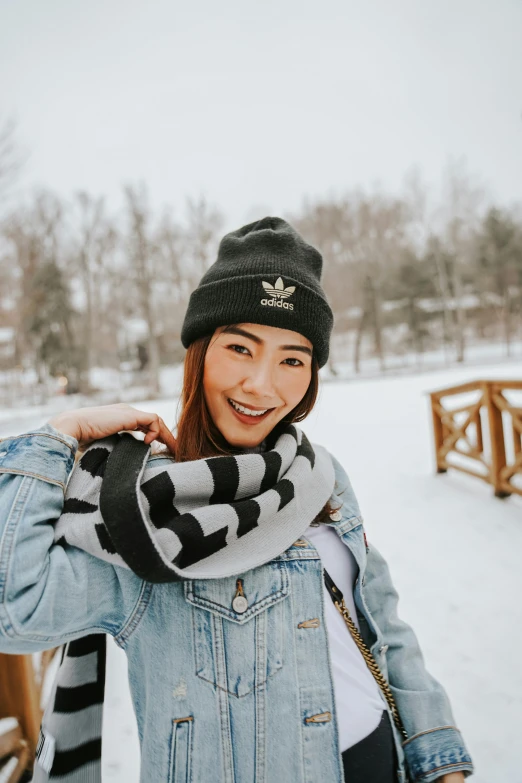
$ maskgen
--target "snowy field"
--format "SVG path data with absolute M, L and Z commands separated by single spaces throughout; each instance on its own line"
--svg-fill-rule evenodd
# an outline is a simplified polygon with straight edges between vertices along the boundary
M 522 361 L 443 370 L 390 379 L 331 382 L 323 384 L 318 405 L 307 421 L 301 424 L 311 440 L 323 444 L 343 463 L 357 494 L 364 518 L 369 543 L 376 545 L 388 560 L 400 598 L 399 613 L 416 629 L 429 671 L 443 682 L 452 702 L 456 722 L 462 731 L 476 766 L 475 783 L 522 783 L 519 746 L 522 723 L 522 668 L 519 663 L 522 644 L 520 597 L 522 593 L 522 497 L 497 500 L 490 485 L 454 471 L 437 477 L 434 472 L 428 391 L 478 378 L 522 378 Z M 134 716 L 128 691 L 125 655 L 110 638 L 103 740 L 104 781 L 115 783 L 137 783 L 139 778 L 139 750 Z M 18 413 L 14 430 L 13 418 L 0 421 L 0 437 L 30 430 L 48 420 L 43 411 Z M 175 420 L 175 398 L 149 402 L 133 401 L 138 408 L 157 411 L 171 426 Z

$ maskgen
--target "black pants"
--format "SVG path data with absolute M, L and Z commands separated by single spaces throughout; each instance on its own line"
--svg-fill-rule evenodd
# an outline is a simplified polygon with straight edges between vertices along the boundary
M 383 710 L 381 721 L 375 730 L 366 737 L 342 753 L 342 758 L 345 783 L 396 783 L 397 759 L 392 729 L 388 712 Z

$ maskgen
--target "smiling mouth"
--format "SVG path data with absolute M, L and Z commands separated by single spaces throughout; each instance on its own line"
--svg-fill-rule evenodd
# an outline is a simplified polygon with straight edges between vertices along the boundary
M 226 398 L 229 404 L 238 416 L 250 419 L 250 420 L 255 421 L 266 418 L 275 408 L 270 408 L 258 410 L 255 410 L 240 404 L 230 398 Z

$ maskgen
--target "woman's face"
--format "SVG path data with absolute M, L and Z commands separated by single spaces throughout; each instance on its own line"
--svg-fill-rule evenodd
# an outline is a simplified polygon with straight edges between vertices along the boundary
M 205 356 L 203 383 L 205 400 L 214 423 L 229 444 L 238 447 L 251 447 L 260 444 L 279 421 L 293 409 L 305 395 L 311 379 L 312 366 L 312 343 L 299 332 L 257 324 L 244 323 L 235 325 L 225 332 L 221 326 L 215 330 Z

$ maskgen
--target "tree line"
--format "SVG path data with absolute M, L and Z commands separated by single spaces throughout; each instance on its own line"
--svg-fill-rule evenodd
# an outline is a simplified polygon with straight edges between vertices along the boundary
M 92 368 L 138 366 L 147 374 L 149 393 L 158 394 L 160 365 L 181 362 L 184 352 L 180 342 L 180 329 L 190 293 L 214 258 L 226 224 L 225 214 L 205 198 L 186 198 L 184 213 L 176 217 L 171 210 L 153 211 L 145 184 L 131 184 L 123 189 L 123 209 L 112 213 L 104 198 L 81 191 L 66 199 L 46 189 L 27 195 L 24 201 L 8 207 L 1 197 L 18 169 L 12 128 L 4 125 L 0 139 L 0 371 L 34 369 L 39 382 L 58 377 L 67 377 L 69 391 L 89 391 Z M 338 197 L 304 199 L 300 208 L 284 216 L 324 254 L 323 284 L 336 317 L 329 370 L 335 375 L 339 361 L 350 361 L 358 373 L 364 357 L 374 356 L 383 370 L 392 356 L 404 354 L 419 356 L 441 348 L 452 361 L 464 361 L 468 346 L 479 341 L 502 341 L 508 354 L 522 332 L 522 209 L 496 205 L 460 160 L 447 165 L 438 190 L 425 184 L 415 169 L 405 179 L 401 192 L 392 195 L 381 188 L 348 190 Z
M 418 355 L 441 348 L 450 360 L 464 362 L 467 346 L 480 341 L 503 341 L 507 355 L 511 355 L 513 342 L 522 335 L 522 209 L 520 205 L 507 207 L 494 204 L 487 192 L 468 171 L 464 160 L 450 161 L 443 172 L 438 194 L 423 182 L 418 170 L 412 170 L 405 179 L 402 194 L 391 195 L 377 189 L 370 193 L 356 189 L 341 198 L 308 202 L 294 217 L 294 222 L 304 235 L 321 248 L 327 259 L 324 284 L 332 302 L 338 331 L 351 333 L 351 356 L 355 372 L 359 370 L 363 344 L 378 358 L 382 370 L 386 368 L 387 357 L 396 352 Z

